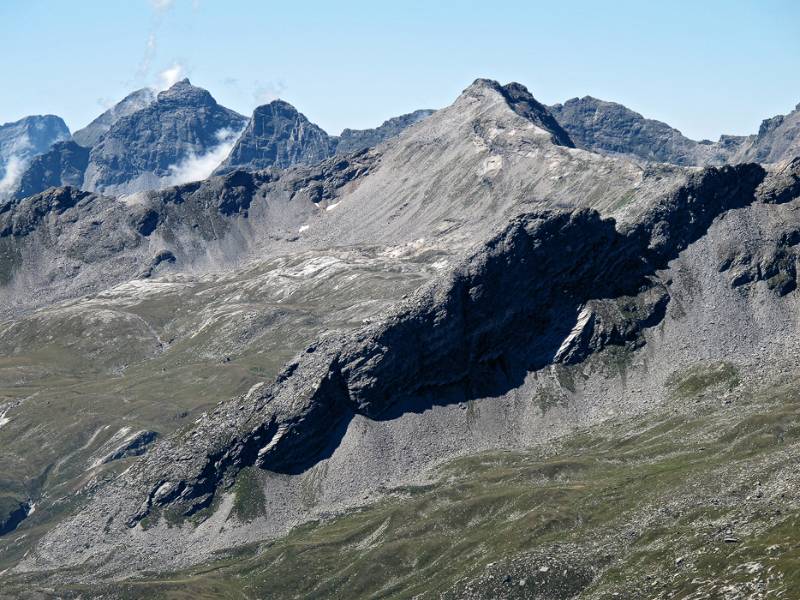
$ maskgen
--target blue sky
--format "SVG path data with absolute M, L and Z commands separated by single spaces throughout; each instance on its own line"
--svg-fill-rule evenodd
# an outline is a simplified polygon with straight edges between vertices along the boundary
M 620 102 L 646 115 L 666 121 L 694 138 L 754 132 L 763 118 L 792 110 L 800 101 L 800 2 L 786 0 L 663 2 L 504 1 L 424 2 L 191 0 L 3 0 L 0 4 L 0 70 L 3 80 L 0 95 L 0 124 L 29 114 L 52 113 L 63 116 L 72 130 L 82 127 L 111 103 L 135 88 L 156 84 L 180 72 L 211 92 L 220 103 L 248 115 L 256 105 L 280 96 L 328 131 L 375 126 L 388 117 L 416 109 L 446 106 L 476 77 L 521 81 L 540 101 L 551 103 L 586 94 Z

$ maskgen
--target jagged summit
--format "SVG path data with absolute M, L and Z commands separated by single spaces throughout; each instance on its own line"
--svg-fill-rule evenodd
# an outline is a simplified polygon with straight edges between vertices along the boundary
M 238 140 L 226 160 L 215 170 L 215 174 L 224 174 L 236 169 L 256 170 L 270 167 L 285 168 L 297 165 L 312 165 L 334 155 L 346 155 L 376 146 L 385 141 L 400 135 L 406 129 L 433 114 L 432 110 L 420 110 L 386 120 L 379 127 L 361 130 L 345 129 L 340 136 L 331 136 L 318 126 L 310 121 L 291 104 L 283 100 L 278 99 L 255 109 L 247 127 Z
M 49 151 L 32 159 L 27 169 L 20 178 L 17 188 L 12 195 L 16 199 L 21 199 L 43 191 L 51 187 L 68 186 L 80 187 L 83 182 L 83 176 L 88 164 L 90 149 L 71 140 L 54 143 Z
M 564 103 L 551 106 L 550 110 L 561 125 L 567 130 L 579 147 L 597 152 L 625 155 L 648 161 L 663 162 L 681 165 L 720 164 L 725 162 L 727 150 L 714 144 L 697 142 L 686 137 L 678 130 L 660 121 L 649 119 L 619 103 L 605 101 L 588 95 L 581 98 L 573 98 Z
M 663 122 L 647 118 L 619 103 L 606 101 L 588 95 L 550 106 L 550 111 L 569 134 L 579 147 L 596 152 L 621 155 L 649 162 L 662 162 L 686 166 L 699 166 L 733 164 L 746 162 L 775 163 L 800 155 L 800 108 L 786 115 L 780 115 L 762 121 L 758 134 L 747 136 L 721 135 L 717 143 L 707 140 L 695 141 L 685 136 L 678 130 Z

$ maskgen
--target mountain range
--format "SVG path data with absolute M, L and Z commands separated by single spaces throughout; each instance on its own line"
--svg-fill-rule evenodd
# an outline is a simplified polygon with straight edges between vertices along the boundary
M 143 93 L 32 159 L 13 199 L 0 206 L 0 596 L 42 598 L 296 597 L 489 598 L 745 597 L 761 592 L 788 597 L 796 586 L 800 398 L 798 394 L 800 219 L 799 111 L 766 121 L 757 135 L 697 143 L 620 105 L 586 97 L 547 107 L 522 85 L 477 78 L 447 107 L 392 118 L 377 128 L 330 136 L 283 100 L 258 107 L 249 119 L 218 105 L 210 94 L 184 80 L 153 98 Z
M 249 120 L 217 104 L 208 92 L 183 80 L 158 95 L 147 87 L 132 93 L 71 136 L 65 124 L 56 117 L 30 117 L 0 128 L 0 168 L 5 180 L 0 194 L 18 199 L 64 184 L 107 194 L 129 194 L 205 178 L 210 174 L 226 174 L 238 169 L 286 168 L 298 164 L 314 164 L 336 154 L 347 154 L 375 146 L 431 114 L 432 110 L 419 110 L 387 120 L 378 128 L 363 130 L 345 129 L 340 136 L 331 136 L 282 99 L 256 108 Z M 552 126 L 583 149 L 640 160 L 687 166 L 709 166 L 752 161 L 772 163 L 796 155 L 800 143 L 800 109 L 763 121 L 758 134 L 747 136 L 722 135 L 717 142 L 691 140 L 669 125 L 643 116 L 619 104 L 587 96 L 547 107 Z M 13 158 L 13 171 L 6 176 L 5 165 Z M 30 139 L 30 130 L 40 132 Z

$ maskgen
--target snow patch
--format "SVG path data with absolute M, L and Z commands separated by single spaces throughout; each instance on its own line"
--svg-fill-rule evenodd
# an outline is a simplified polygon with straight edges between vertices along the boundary
M 311 227 L 308 225 L 303 225 L 298 229 L 299 233 L 304 233 L 302 232 L 306 231 Z
M 5 416 L 8 412 L 8 408 L 1 413 L 0 414 L 0 427 L 10 422 L 10 418 Z
M 326 211 L 330 211 L 337 207 L 341 202 L 341 201 L 337 202 L 336 202 L 329 205 L 325 208 Z

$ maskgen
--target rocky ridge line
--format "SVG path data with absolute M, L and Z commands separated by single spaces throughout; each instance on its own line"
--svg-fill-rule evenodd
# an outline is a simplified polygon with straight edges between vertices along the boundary
M 758 164 L 705 170 L 653 208 L 638 224 L 620 233 L 612 221 L 591 210 L 534 213 L 519 216 L 441 280 L 424 288 L 377 321 L 352 334 L 319 342 L 286 367 L 277 380 L 231 402 L 224 402 L 189 431 L 162 442 L 108 491 L 131 500 L 138 496 L 142 505 L 124 517 L 131 527 L 155 510 L 168 510 L 187 517 L 211 504 L 219 488 L 228 488 L 241 468 L 252 465 L 278 472 L 295 473 L 306 469 L 335 443 L 334 430 L 355 413 L 374 418 L 392 418 L 412 396 L 429 398 L 432 403 L 444 391 L 468 400 L 513 388 L 529 370 L 554 362 L 577 362 L 610 344 L 641 343 L 642 329 L 659 323 L 669 298 L 668 282 L 659 281 L 656 271 L 704 234 L 716 216 L 759 200 L 759 185 L 765 181 L 765 172 Z

